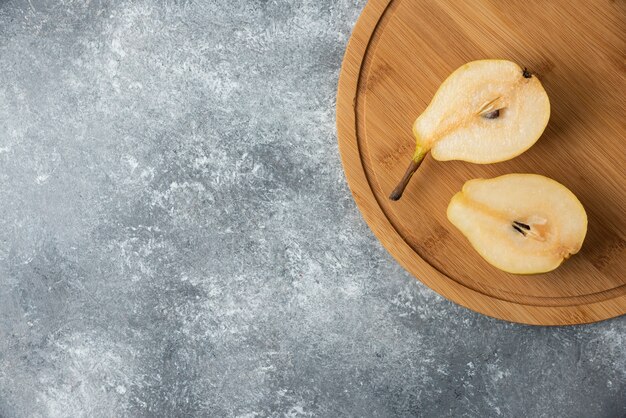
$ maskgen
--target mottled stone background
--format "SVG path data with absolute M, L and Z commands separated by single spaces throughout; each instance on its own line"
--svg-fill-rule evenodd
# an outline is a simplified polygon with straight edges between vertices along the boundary
M 499 417 L 623 417 L 626 413 L 626 317 L 588 326 L 555 328 L 521 326 L 484 317 L 446 301 L 407 274 L 380 245 L 361 218 L 348 189 L 338 155 L 334 117 L 334 100 L 341 59 L 353 24 L 365 3 L 361 0 L 252 1 L 0 0 L 0 417 L 335 417 L 344 416 Z

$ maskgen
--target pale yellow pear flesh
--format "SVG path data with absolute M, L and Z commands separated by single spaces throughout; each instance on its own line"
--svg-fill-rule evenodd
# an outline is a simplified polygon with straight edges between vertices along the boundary
M 484 60 L 471 62 L 459 68 L 448 77 L 440 87 L 428 107 L 414 123 L 413 129 L 417 142 L 423 141 L 425 147 L 430 149 L 433 158 L 440 160 L 461 160 L 477 163 L 492 163 L 510 159 L 524 152 L 536 142 L 543 132 L 548 122 L 550 114 L 550 105 L 548 97 L 538 78 L 525 71 L 515 63 L 504 60 Z M 484 115 L 490 110 L 499 110 L 499 115 L 491 120 Z
M 587 231 L 587 216 L 584 208 L 575 195 L 563 185 L 549 178 L 534 174 L 510 174 L 491 179 L 476 179 L 466 182 L 461 192 L 453 196 L 447 210 L 448 219 L 470 242 L 475 249 L 487 262 L 504 271 L 517 274 L 530 274 L 547 272 L 555 269 L 566 259 L 580 250 Z

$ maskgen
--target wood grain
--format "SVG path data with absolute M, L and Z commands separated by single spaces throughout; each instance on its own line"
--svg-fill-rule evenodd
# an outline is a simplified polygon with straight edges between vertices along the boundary
M 356 25 L 344 58 L 337 96 L 337 123 L 340 151 L 349 185 L 365 220 L 386 248 L 404 267 L 432 289 L 455 302 L 489 316 L 526 324 L 558 325 L 588 323 L 626 314 L 626 128 L 625 124 L 626 60 L 626 2 L 576 0 L 561 8 L 559 2 L 480 1 L 370 0 Z M 483 166 L 464 162 L 439 162 L 427 157 L 399 202 L 391 202 L 387 197 L 405 170 L 413 149 L 412 122 L 426 107 L 439 85 L 452 71 L 468 61 L 490 58 L 508 59 L 528 68 L 540 78 L 550 98 L 552 109 L 550 122 L 542 137 L 529 151 L 510 161 Z M 540 275 L 520 276 L 503 272 L 487 264 L 445 217 L 449 200 L 467 179 L 492 177 L 513 172 L 543 174 L 571 188 L 585 206 L 590 222 L 583 250 L 552 272 Z

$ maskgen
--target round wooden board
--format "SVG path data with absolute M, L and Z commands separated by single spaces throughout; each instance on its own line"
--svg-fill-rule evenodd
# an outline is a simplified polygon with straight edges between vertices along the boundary
M 515 322 L 542 325 L 562 325 L 594 322 L 626 314 L 626 142 L 625 107 L 626 2 L 603 0 L 576 0 L 560 6 L 558 2 L 526 2 L 496 0 L 468 1 L 370 0 L 356 25 L 344 57 L 337 97 L 337 123 L 340 151 L 349 186 L 366 221 L 385 247 L 406 269 L 443 296 L 480 313 Z M 529 151 L 510 161 L 486 166 L 457 161 L 439 163 L 428 156 L 399 202 L 390 202 L 387 197 L 403 173 L 413 150 L 412 122 L 426 107 L 439 85 L 452 71 L 468 61 L 490 58 L 508 59 L 528 68 L 540 77 L 553 105 L 550 122 L 542 137 Z M 582 250 L 555 271 L 540 275 L 521 276 L 505 273 L 486 263 L 446 218 L 447 203 L 469 178 L 488 178 L 514 172 L 543 174 L 569 187 L 585 206 L 589 219 L 587 236 Z

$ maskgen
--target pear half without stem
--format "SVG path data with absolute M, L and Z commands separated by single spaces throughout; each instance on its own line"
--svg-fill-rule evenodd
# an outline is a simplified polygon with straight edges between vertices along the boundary
M 575 195 L 563 185 L 549 178 L 534 174 L 510 174 L 490 179 L 474 179 L 466 182 L 460 191 L 453 196 L 447 209 L 447 218 L 469 241 L 472 246 L 487 262 L 504 271 L 516 274 L 531 274 L 547 272 L 556 269 L 563 261 L 579 251 L 583 243 L 587 230 L 587 216 L 584 208 Z
M 547 94 L 537 77 L 514 63 L 506 60 L 481 60 L 468 63 L 456 70 L 443 82 L 427 108 L 415 121 L 412 129 L 416 144 L 414 154 L 402 179 L 390 195 L 391 201 L 400 199 L 412 176 L 416 172 L 425 156 L 429 153 L 438 161 L 460 160 L 481 164 L 493 163 L 508 160 L 524 152 L 534 144 L 544 131 L 550 117 L 550 104 Z

